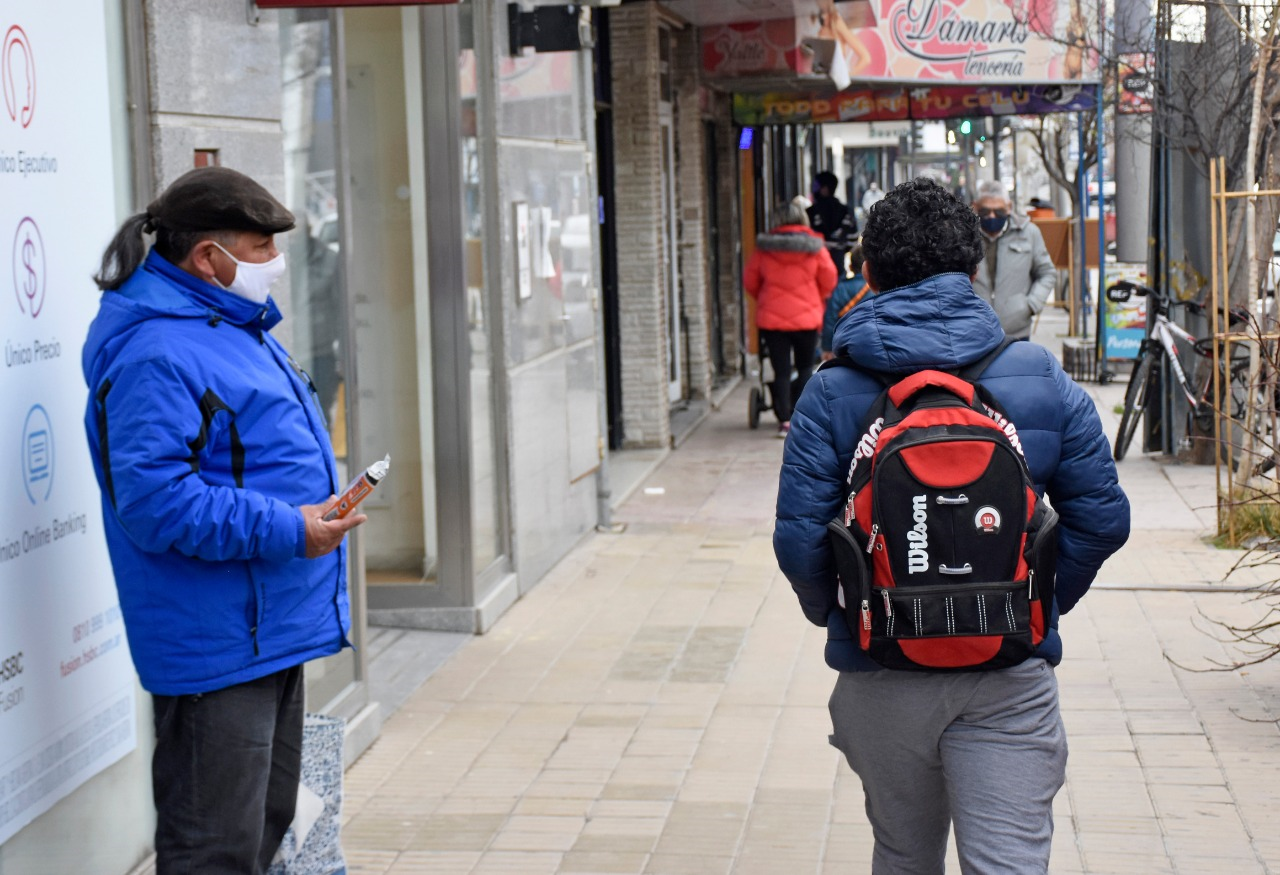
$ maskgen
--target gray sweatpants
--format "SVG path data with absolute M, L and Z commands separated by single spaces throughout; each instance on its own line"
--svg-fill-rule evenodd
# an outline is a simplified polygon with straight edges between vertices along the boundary
M 949 827 L 953 822 L 962 871 L 968 875 L 1003 875 L 1047 872 L 1050 853 L 1053 798 L 1064 782 L 1067 748 L 1053 669 L 1042 659 L 1032 658 L 1017 666 L 993 672 L 942 674 L 890 671 L 839 674 L 829 705 L 834 729 L 831 740 L 862 780 L 875 841 L 873 875 L 937 875 L 944 872 Z

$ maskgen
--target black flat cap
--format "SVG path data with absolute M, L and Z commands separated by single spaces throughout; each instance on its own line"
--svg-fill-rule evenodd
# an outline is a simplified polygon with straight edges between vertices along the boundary
M 152 224 L 172 231 L 187 232 L 228 230 L 237 231 L 252 231 L 270 235 L 293 229 L 296 217 L 261 185 L 246 175 L 229 168 L 213 166 L 194 169 L 181 176 L 149 205 L 146 212 Z

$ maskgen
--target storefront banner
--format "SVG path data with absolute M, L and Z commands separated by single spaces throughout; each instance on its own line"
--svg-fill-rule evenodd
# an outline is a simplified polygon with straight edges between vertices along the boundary
M 450 5 L 457 4 L 461 0 L 254 0 L 254 5 L 263 8 L 325 8 L 348 7 L 388 6 L 437 5 Z
M 1096 0 L 846 0 L 834 3 L 821 0 L 798 0 L 799 13 L 793 18 L 712 26 L 701 29 L 704 70 L 713 77 L 734 77 L 786 73 L 829 77 L 842 90 L 851 82 L 882 80 L 901 82 L 1041 83 L 1090 82 L 1098 80 L 1097 54 L 1088 49 L 1089 23 L 1096 19 Z
M 0 843 L 136 746 L 135 682 L 103 534 L 101 504 L 82 426 L 87 391 L 79 368 L 82 343 L 98 303 L 90 278 L 116 225 L 105 15 L 102 2 L 79 0 L 73 3 L 29 3 L 0 5 L 0 298 L 0 339 L 5 351 L 0 374 L 0 462 Z
M 1145 336 L 1147 322 L 1146 297 L 1132 296 L 1129 301 L 1122 303 L 1105 300 L 1103 327 L 1104 360 L 1127 360 L 1136 358 L 1142 341 Z M 1115 263 L 1105 267 L 1105 288 L 1123 280 L 1128 280 L 1145 285 L 1147 281 L 1145 265 Z
M 926 120 L 986 116 L 1046 114 L 1056 112 L 1092 111 L 1096 106 L 1096 87 L 1075 85 L 1041 85 L 1037 86 L 924 86 L 905 89 L 845 91 L 829 94 L 734 94 L 734 121 L 740 125 L 840 122 L 845 121 Z
M 1121 55 L 1118 59 L 1117 79 L 1118 89 L 1117 112 L 1123 114 L 1145 114 L 1153 111 L 1152 99 L 1154 90 L 1150 75 L 1155 66 L 1152 57 L 1146 53 L 1130 53 Z

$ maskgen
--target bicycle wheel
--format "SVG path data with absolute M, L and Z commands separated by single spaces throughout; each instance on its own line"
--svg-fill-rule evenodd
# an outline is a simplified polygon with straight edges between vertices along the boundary
M 1155 356 L 1149 352 L 1142 356 L 1131 375 L 1125 397 L 1124 408 L 1113 449 L 1113 457 L 1117 462 L 1123 459 L 1133 438 L 1144 410 Z
M 1219 435 L 1220 457 L 1225 462 L 1230 460 L 1233 472 L 1245 466 L 1249 478 L 1268 474 L 1276 465 L 1276 401 L 1274 384 L 1261 372 L 1258 384 L 1251 384 L 1249 371 L 1245 369 L 1233 369 L 1230 387 L 1230 400 L 1231 422 L 1225 423 Z

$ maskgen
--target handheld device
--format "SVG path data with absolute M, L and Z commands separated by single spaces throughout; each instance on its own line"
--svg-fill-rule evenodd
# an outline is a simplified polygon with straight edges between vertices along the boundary
M 375 462 L 353 480 L 342 493 L 326 510 L 322 517 L 323 521 L 331 521 L 346 517 L 364 500 L 385 477 L 389 471 L 390 459 L 389 454 L 382 460 Z

